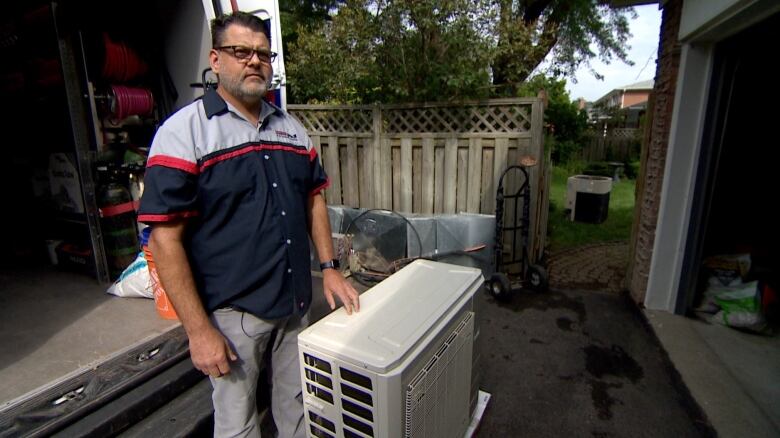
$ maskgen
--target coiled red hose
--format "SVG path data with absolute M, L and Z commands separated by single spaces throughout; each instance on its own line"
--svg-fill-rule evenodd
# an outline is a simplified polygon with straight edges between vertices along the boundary
M 111 40 L 109 36 L 104 33 L 103 37 L 105 52 L 102 74 L 105 79 L 121 82 L 125 82 L 135 78 L 146 73 L 149 67 L 146 64 L 136 53 L 136 52 L 121 42 L 117 43 Z
M 118 85 L 112 85 L 111 87 L 114 98 L 112 108 L 113 115 L 116 120 L 120 121 L 132 115 L 150 115 L 154 108 L 154 101 L 152 91 L 142 88 L 134 88 Z

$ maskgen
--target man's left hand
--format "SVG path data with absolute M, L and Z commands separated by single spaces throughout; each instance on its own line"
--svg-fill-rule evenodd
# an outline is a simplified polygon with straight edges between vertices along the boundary
M 340 272 L 334 269 L 325 269 L 323 272 L 323 287 L 325 297 L 331 309 L 335 311 L 336 305 L 334 295 L 338 297 L 343 304 L 348 315 L 351 315 L 353 311 L 359 312 L 359 294 L 343 276 Z

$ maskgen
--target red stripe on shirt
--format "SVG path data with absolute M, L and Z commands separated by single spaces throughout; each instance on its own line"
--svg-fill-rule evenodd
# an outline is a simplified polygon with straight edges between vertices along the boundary
M 329 187 L 330 183 L 330 178 L 328 177 L 326 181 L 322 184 L 314 189 L 310 192 L 310 196 L 312 196 L 316 195 L 326 188 Z
M 181 218 L 186 218 L 193 217 L 198 215 L 198 211 L 187 211 L 183 212 L 180 212 L 168 214 L 144 214 L 138 215 L 138 221 L 147 223 L 152 222 L 165 222 Z
M 170 156 L 162 155 L 156 155 L 148 159 L 147 164 L 147 168 L 155 166 L 162 166 L 176 169 L 184 171 L 188 173 L 197 175 L 199 171 L 197 163 L 192 162 L 182 159 Z
M 265 150 L 280 150 L 295 153 L 301 155 L 310 155 L 310 152 L 304 149 L 301 149 L 288 146 L 276 145 L 263 144 L 259 145 L 252 145 L 241 148 L 231 152 L 220 155 L 205 161 L 200 165 L 200 171 L 201 171 L 219 162 L 223 161 L 243 155 L 253 152 L 257 152 Z

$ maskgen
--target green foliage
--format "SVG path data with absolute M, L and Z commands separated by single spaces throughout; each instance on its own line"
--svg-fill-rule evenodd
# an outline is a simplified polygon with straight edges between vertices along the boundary
M 553 163 L 567 163 L 579 154 L 582 149 L 582 143 L 569 140 L 555 140 L 547 145 L 552 148 L 552 159 Z
M 518 2 L 506 0 L 348 0 L 318 0 L 309 6 L 298 0 L 282 0 L 281 4 L 284 32 L 289 34 L 285 56 L 291 101 L 357 103 L 421 101 L 436 101 L 520 94 L 521 84 L 549 53 L 552 75 L 571 75 L 581 65 L 596 56 L 606 60 L 617 58 L 627 62 L 624 48 L 628 33 L 626 10 L 613 10 L 596 0 Z M 579 123 L 574 116 L 567 122 L 560 117 L 555 129 L 569 129 L 567 125 Z M 568 108 L 556 108 L 552 103 L 548 111 L 568 113 Z M 563 140 L 576 140 L 570 135 L 564 134 Z
M 330 21 L 330 12 L 336 10 L 339 5 L 345 2 L 342 0 L 279 0 L 280 18 L 281 30 L 284 52 L 286 55 L 291 44 L 297 42 L 299 35 L 299 26 L 308 31 L 318 27 L 325 22 Z
M 582 173 L 586 175 L 599 176 L 612 177 L 614 174 L 614 169 L 605 162 L 591 162 L 583 169 Z
M 588 163 L 582 160 L 576 159 L 571 159 L 567 162 L 558 164 L 557 162 L 554 168 L 561 172 L 565 175 L 570 176 L 582 174 Z
M 552 148 L 552 160 L 556 163 L 566 163 L 581 151 L 588 125 L 586 113 L 578 108 L 576 103 L 571 101 L 568 93 L 565 88 L 566 80 L 553 78 L 539 74 L 532 77 L 518 89 L 520 96 L 532 97 L 537 95 L 540 90 L 544 89 L 548 100 L 548 105 L 545 111 L 545 120 L 552 133 L 552 141 L 547 142 L 548 146 Z
M 300 26 L 298 39 L 292 46 L 287 65 L 292 100 L 300 102 L 323 101 L 345 103 L 399 102 L 484 97 L 488 96 L 489 66 L 487 39 L 481 36 L 470 18 L 479 2 L 456 0 L 439 3 L 434 7 L 424 2 L 407 0 L 380 3 L 351 1 L 339 8 L 330 21 L 309 32 Z
M 625 168 L 625 176 L 631 179 L 635 179 L 638 177 L 640 168 L 640 161 L 630 161 L 626 163 Z

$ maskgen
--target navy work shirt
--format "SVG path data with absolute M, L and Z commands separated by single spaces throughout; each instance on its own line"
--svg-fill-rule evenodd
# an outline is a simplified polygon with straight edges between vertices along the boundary
M 272 319 L 288 316 L 296 309 L 303 314 L 311 303 L 310 249 L 308 240 L 307 207 L 309 198 L 328 186 L 329 182 L 310 139 L 299 122 L 279 108 L 267 102 L 263 103 L 260 126 L 255 126 L 213 90 L 208 90 L 203 98 L 179 110 L 159 128 L 152 143 L 144 181 L 145 185 L 138 219 L 150 225 L 184 217 L 188 220 L 185 247 L 199 294 L 207 312 L 229 305 L 237 306 L 261 318 Z

